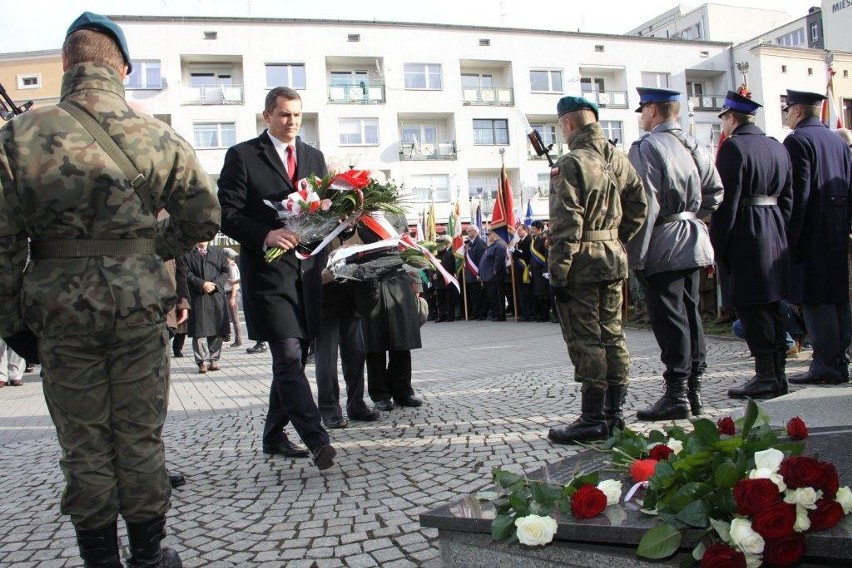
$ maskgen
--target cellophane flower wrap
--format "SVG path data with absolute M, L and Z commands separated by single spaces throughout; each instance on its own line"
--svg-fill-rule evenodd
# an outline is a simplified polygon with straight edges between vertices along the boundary
M 298 236 L 300 241 L 296 251 L 300 256 L 305 257 L 319 251 L 318 246 L 335 231 L 354 226 L 363 215 L 379 211 L 403 213 L 396 186 L 389 182 L 382 182 L 371 176 L 369 171 L 352 169 L 342 173 L 331 174 L 324 177 L 312 176 L 298 181 L 296 191 L 290 194 L 282 202 L 264 201 L 267 205 L 275 209 L 284 227 Z M 279 248 L 274 247 L 267 250 L 265 257 L 268 263 L 277 260 L 286 252 Z

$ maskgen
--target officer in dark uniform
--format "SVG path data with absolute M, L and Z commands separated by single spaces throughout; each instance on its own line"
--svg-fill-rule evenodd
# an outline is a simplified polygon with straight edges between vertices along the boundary
M 789 298 L 789 262 L 786 233 L 793 205 L 790 159 L 782 144 L 768 136 L 754 124 L 756 111 L 762 105 L 730 90 L 721 113 L 722 130 L 727 138 L 719 150 L 716 163 L 724 188 L 723 204 L 711 215 L 710 234 L 722 280 L 723 305 L 727 308 L 733 307 L 744 326 L 745 339 L 755 359 L 755 376 L 742 387 L 731 388 L 727 394 L 733 398 L 771 399 L 786 393 L 785 359 L 787 350 L 780 301 Z
M 820 121 L 821 103 L 826 97 L 818 93 L 787 90 L 786 123 L 794 131 L 783 141 L 791 158 L 794 204 L 787 234 L 792 261 L 791 274 L 791 302 L 800 304 L 813 348 L 813 359 L 807 373 L 790 378 L 790 382 L 800 384 L 823 383 L 836 384 L 849 382 L 847 348 L 852 338 L 852 318 L 850 314 L 848 280 L 848 249 L 850 218 L 849 200 L 852 189 L 852 161 L 847 145 Z

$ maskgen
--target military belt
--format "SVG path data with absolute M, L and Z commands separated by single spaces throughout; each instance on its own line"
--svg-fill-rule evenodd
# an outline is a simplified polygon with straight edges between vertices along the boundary
M 611 229 L 609 230 L 592 230 L 583 232 L 582 241 L 586 242 L 607 241 L 618 240 L 618 229 Z
M 772 206 L 776 206 L 778 201 L 777 196 L 754 196 L 740 200 L 740 207 Z
M 684 220 L 688 220 L 697 219 L 697 215 L 693 212 L 684 211 L 684 212 L 677 213 L 660 217 L 658 217 L 655 223 L 655 226 L 679 221 Z
M 156 254 L 154 239 L 69 239 L 67 240 L 46 240 L 34 241 L 30 242 L 31 259 L 38 260 L 56 258 L 76 258 L 105 256 L 106 257 L 131 255 L 135 254 L 148 255 Z

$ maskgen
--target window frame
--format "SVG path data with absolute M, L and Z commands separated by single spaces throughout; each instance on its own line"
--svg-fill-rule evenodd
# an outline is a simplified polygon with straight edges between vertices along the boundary
M 228 148 L 236 144 L 236 123 L 233 121 L 199 121 L 193 123 L 193 148 L 197 150 L 208 150 Z M 198 127 L 205 127 L 216 126 L 216 141 L 217 145 L 200 145 L 198 136 L 202 133 L 198 129 Z M 226 143 L 224 140 L 223 127 L 230 125 L 233 139 Z
M 599 123 L 602 130 L 608 140 L 617 140 L 617 144 L 623 146 L 625 141 L 624 138 L 624 123 L 620 120 L 601 120 Z M 613 136 L 614 129 L 617 128 L 619 136 Z
M 404 89 L 409 90 L 443 91 L 443 76 L 442 65 L 439 63 L 403 63 L 403 75 Z M 409 85 L 409 77 L 421 78 L 424 86 L 413 86 Z M 434 70 L 437 70 L 437 86 L 432 85 L 431 79 L 435 77 Z M 411 67 L 423 67 L 418 71 L 412 70 Z
M 529 72 L 530 88 L 532 93 L 564 93 L 564 83 L 561 69 L 535 68 L 531 68 Z M 534 88 L 533 73 L 542 73 L 546 74 L 547 89 L 538 89 Z M 558 86 L 554 85 L 554 76 L 558 77 Z
M 379 117 L 338 117 L 338 145 L 342 147 L 373 146 L 380 146 Z M 359 142 L 344 142 L 343 136 L 349 133 L 344 131 L 343 126 L 352 123 L 357 123 L 358 128 Z M 375 142 L 371 142 L 367 140 L 367 126 L 375 126 Z
M 17 89 L 21 90 L 38 89 L 42 87 L 42 75 L 39 71 L 34 73 L 21 73 L 16 76 Z M 24 82 L 30 79 L 34 79 L 36 83 L 28 85 Z
M 297 90 L 307 90 L 307 80 L 306 67 L 305 63 L 266 63 L 264 67 L 265 72 L 266 86 L 267 89 L 272 89 L 276 87 L 288 87 Z M 286 82 L 278 84 L 270 84 L 269 72 L 271 68 L 278 68 L 284 71 L 285 79 Z M 295 68 L 301 68 L 301 86 L 295 84 L 297 78 L 294 74 Z
M 451 198 L 449 180 L 449 174 L 420 174 L 409 176 L 409 182 L 411 186 L 412 201 L 419 203 L 428 203 L 432 201 L 432 189 L 435 189 L 434 200 L 436 203 L 443 202 L 450 202 Z M 419 182 L 428 180 L 430 185 L 425 186 Z M 434 183 L 436 180 L 444 182 L 439 184 Z
M 671 80 L 671 74 L 667 72 L 645 71 L 641 71 L 641 81 L 643 87 L 658 88 L 664 88 L 666 89 L 670 88 Z M 651 78 L 655 78 L 655 85 L 646 80 Z M 665 84 L 661 84 L 658 79 L 665 78 Z
M 472 123 L 473 129 L 473 142 L 475 146 L 506 146 L 510 145 L 510 141 L 508 119 L 502 118 L 491 119 L 489 118 L 474 118 Z M 481 123 L 488 122 L 492 125 L 488 130 L 491 134 L 491 142 L 478 142 L 477 131 L 485 131 L 486 129 L 481 127 L 477 127 L 477 122 Z M 497 139 L 497 133 L 505 130 L 505 141 L 501 141 Z M 496 128 L 497 123 L 503 123 L 504 128 Z
M 151 59 L 132 59 L 131 62 L 133 67 L 133 71 L 125 77 L 124 84 L 125 90 L 163 90 L 163 85 L 162 64 L 161 60 Z M 149 69 L 156 68 L 157 72 L 158 80 L 151 83 L 148 82 L 148 75 Z M 132 77 L 137 77 L 141 80 L 138 85 L 130 83 Z

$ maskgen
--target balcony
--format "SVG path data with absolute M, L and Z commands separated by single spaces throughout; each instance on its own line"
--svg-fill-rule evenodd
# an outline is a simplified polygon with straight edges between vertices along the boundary
M 411 142 L 400 142 L 400 146 L 399 157 L 400 161 L 452 160 L 457 160 L 457 154 L 455 141 L 434 144 L 424 143 L 420 144 Z
M 628 93 L 624 91 L 583 91 L 583 96 L 597 103 L 600 108 L 612 108 L 621 109 L 628 108 Z
M 688 97 L 694 111 L 719 111 L 724 107 L 725 95 L 696 95 Z
M 187 105 L 227 105 L 231 104 L 238 105 L 243 104 L 243 85 L 203 85 L 201 86 L 191 86 L 183 87 L 182 96 L 182 104 Z
M 382 84 L 366 84 L 362 82 L 357 84 L 329 84 L 328 89 L 328 102 L 338 104 L 385 104 L 385 86 Z
M 463 87 L 463 105 L 470 105 L 505 106 L 514 106 L 513 89 L 509 88 L 479 88 Z

